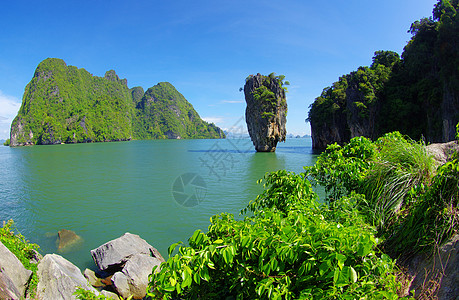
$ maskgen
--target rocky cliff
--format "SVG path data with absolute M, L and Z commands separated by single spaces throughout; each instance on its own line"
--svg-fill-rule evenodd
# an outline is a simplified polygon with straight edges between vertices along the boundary
M 223 131 L 213 124 L 209 124 L 202 120 L 189 102 L 169 83 L 162 83 L 157 86 L 168 88 L 161 90 L 161 96 L 154 94 L 158 89 L 154 87 L 145 92 L 141 87 L 128 88 L 126 79 L 120 79 L 113 70 L 107 71 L 104 77 L 94 76 L 85 70 L 72 66 L 67 66 L 63 59 L 49 58 L 39 64 L 32 79 L 25 89 L 22 104 L 17 116 L 12 123 L 10 135 L 11 146 L 70 143 L 119 141 L 134 139 L 169 138 L 224 138 Z M 174 102 L 163 106 L 164 101 Z M 150 101 L 154 98 L 161 101 Z
M 250 75 L 246 80 L 244 88 L 245 99 L 247 104 L 246 113 L 246 120 L 250 136 L 257 152 L 274 152 L 279 141 L 285 141 L 286 133 L 286 124 L 287 106 L 283 76 L 276 76 L 272 72 L 268 77 L 260 74 L 255 75 Z
M 330 87 L 326 88 L 311 106 L 307 120 L 311 125 L 313 141 L 313 148 L 323 149 L 329 144 L 336 142 L 341 143 L 348 142 L 350 138 L 361 135 L 371 138 L 380 136 L 387 132 L 398 131 L 416 140 L 423 139 L 428 143 L 448 142 L 455 139 L 455 127 L 459 120 L 459 44 L 459 2 L 438 1 L 433 10 L 433 17 L 422 19 L 413 23 L 409 31 L 413 36 L 405 47 L 400 59 L 396 53 L 389 51 L 376 51 L 371 68 L 361 67 L 356 71 L 342 77 Z

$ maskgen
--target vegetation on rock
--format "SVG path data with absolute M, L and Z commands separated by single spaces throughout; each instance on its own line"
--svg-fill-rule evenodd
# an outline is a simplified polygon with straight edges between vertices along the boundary
M 259 74 L 255 75 L 251 75 L 246 78 L 246 82 L 244 88 L 245 99 L 247 103 L 246 114 L 246 120 L 249 133 L 256 150 L 263 152 L 271 152 L 275 151 L 278 141 L 285 141 L 286 131 L 285 124 L 286 126 L 287 105 L 285 93 L 287 92 L 286 85 L 290 85 L 288 81 L 284 81 L 285 75 L 276 76 L 274 72 L 266 76 Z
M 107 71 L 104 77 L 93 76 L 84 69 L 79 69 L 73 66 L 67 66 L 63 60 L 50 57 L 39 64 L 31 81 L 26 87 L 21 108 L 12 123 L 11 130 L 11 146 L 25 145 L 114 141 L 136 139 L 159 138 L 220 138 L 224 137 L 223 132 L 213 124 L 209 124 L 203 121 L 184 97 L 169 83 L 162 83 L 150 89 L 144 95 L 142 87 L 128 88 L 126 79 L 120 79 L 113 70 Z M 161 101 L 146 104 L 141 100 L 146 98 L 153 99 L 161 99 Z M 176 115 L 171 113 L 170 109 L 176 109 Z M 158 86 L 167 88 L 159 91 Z M 164 101 L 170 101 L 164 106 Z M 149 106 L 148 112 L 144 106 Z
M 433 17 L 414 22 L 409 31 L 413 36 L 404 49 L 401 59 L 394 51 L 376 51 L 371 67 L 360 67 L 357 71 L 343 76 L 330 87 L 325 88 L 322 93 L 311 105 L 307 120 L 311 123 L 314 148 L 325 149 L 327 145 L 337 141 L 340 145 L 356 136 L 364 136 L 374 139 L 388 132 L 398 131 L 415 139 L 425 138 L 427 142 L 446 142 L 454 139 L 455 126 L 459 118 L 459 54 L 457 50 L 459 43 L 459 1 L 439 0 L 434 8 Z
M 31 299 L 35 299 L 36 290 L 38 282 L 37 271 L 37 262 L 33 260 L 35 260 L 39 249 L 38 245 L 31 243 L 27 240 L 26 240 L 24 236 L 19 233 L 15 234 L 13 230 L 14 224 L 13 220 L 9 220 L 8 222 L 3 222 L 3 225 L 0 229 L 0 241 L 16 256 L 26 269 L 33 272 L 30 280 L 27 287 L 26 293 Z

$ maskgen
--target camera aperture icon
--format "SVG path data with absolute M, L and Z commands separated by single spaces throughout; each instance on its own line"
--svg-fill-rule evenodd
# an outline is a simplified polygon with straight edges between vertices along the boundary
M 185 207 L 193 207 L 198 205 L 204 200 L 207 193 L 207 186 L 203 178 L 199 175 L 195 173 L 185 173 L 176 178 L 173 184 L 172 189 L 172 193 L 174 198 L 177 203 Z

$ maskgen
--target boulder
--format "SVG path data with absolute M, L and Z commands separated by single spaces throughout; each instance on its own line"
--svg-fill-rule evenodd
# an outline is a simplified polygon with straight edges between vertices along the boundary
M 65 253 L 71 251 L 79 246 L 83 243 L 83 239 L 73 231 L 65 229 L 63 229 L 58 232 L 58 251 L 62 253 Z
M 107 285 L 103 283 L 101 278 L 97 277 L 96 273 L 93 271 L 89 269 L 85 269 L 83 273 L 84 277 L 88 280 L 88 283 L 94 287 L 103 287 Z
M 19 299 L 23 298 L 23 294 L 19 291 L 10 278 L 2 272 L 0 272 L 0 299 Z
M 118 295 L 112 292 L 104 290 L 103 289 L 100 293 L 105 296 L 105 297 L 109 299 L 118 300 L 120 299 Z
M 0 241 L 0 293 L 1 299 L 8 299 L 9 297 L 5 295 L 16 295 L 16 297 L 11 298 L 22 298 L 25 293 L 27 283 L 29 279 L 32 274 L 32 271 L 26 269 L 15 255 L 5 246 Z
M 287 105 L 285 93 L 282 80 L 278 77 L 270 75 L 268 76 L 258 74 L 254 76 L 250 75 L 247 79 L 244 88 L 245 99 L 247 104 L 245 116 L 249 134 L 257 152 L 275 152 L 278 141 L 285 141 L 286 135 L 286 123 Z
M 134 254 L 127 262 L 121 272 L 116 272 L 112 278 L 112 283 L 119 295 L 126 298 L 132 295 L 133 299 L 141 299 L 145 297 L 148 283 L 148 278 L 151 273 L 154 266 L 158 266 L 162 263 L 160 259 L 144 254 Z
M 39 280 L 37 287 L 37 299 L 77 299 L 73 294 L 78 287 L 93 291 L 97 294 L 100 294 L 93 287 L 89 285 L 87 281 L 83 276 L 80 270 L 76 266 L 61 256 L 56 254 L 46 254 L 39 264 L 37 272 Z
M 415 293 L 415 299 L 427 299 L 452 300 L 456 300 L 459 294 L 459 233 L 443 244 L 432 256 L 425 254 L 419 254 L 401 264 L 407 267 L 411 280 L 409 291 Z
M 95 249 L 91 250 L 91 254 L 98 268 L 102 270 L 112 270 L 117 271 L 122 269 L 123 265 L 127 262 L 129 258 L 136 254 L 144 254 L 158 258 L 161 262 L 165 260 L 158 251 L 137 235 L 129 233 L 125 233 L 124 235 L 116 239 L 110 241 L 102 245 Z
M 426 146 L 426 150 L 428 154 L 432 155 L 437 162 L 438 166 L 444 164 L 451 159 L 451 158 L 453 154 L 454 153 L 459 151 L 459 145 L 457 141 L 450 141 L 452 142 L 444 143 L 436 143 Z

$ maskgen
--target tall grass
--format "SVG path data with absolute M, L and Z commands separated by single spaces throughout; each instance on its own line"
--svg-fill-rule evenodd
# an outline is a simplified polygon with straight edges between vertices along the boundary
M 366 212 L 369 217 L 371 222 L 382 232 L 394 222 L 395 222 L 402 212 L 408 208 L 410 196 L 415 191 L 421 189 L 429 184 L 435 173 L 435 162 L 432 156 L 427 154 L 424 143 L 404 138 L 399 132 L 394 132 L 386 135 L 375 142 L 379 150 L 373 158 L 373 162 L 363 181 L 362 190 L 366 197 L 366 202 L 362 207 Z
M 457 152 L 454 159 L 439 168 L 437 174 L 433 177 L 430 185 L 424 194 L 420 195 L 414 203 L 410 213 L 398 226 L 394 233 L 386 241 L 385 248 L 394 254 L 398 255 L 402 253 L 406 254 L 421 252 L 440 245 L 459 231 L 459 209 L 458 205 L 459 193 L 459 156 Z

